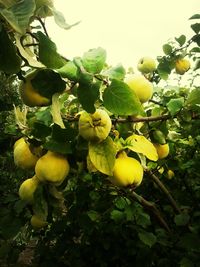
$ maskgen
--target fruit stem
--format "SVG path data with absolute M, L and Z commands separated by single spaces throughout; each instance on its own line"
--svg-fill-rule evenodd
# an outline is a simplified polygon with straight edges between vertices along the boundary
M 149 170 L 145 170 L 146 172 L 147 173 L 148 173 L 150 178 L 154 181 L 161 190 L 167 197 L 169 201 L 170 202 L 172 207 L 174 208 L 175 212 L 180 213 L 181 213 L 181 211 L 177 204 L 175 200 L 169 191 L 165 186 L 153 172 Z

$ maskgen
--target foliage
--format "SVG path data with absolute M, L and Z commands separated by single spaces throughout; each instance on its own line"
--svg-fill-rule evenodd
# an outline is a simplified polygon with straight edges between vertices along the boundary
M 41 8 L 36 0 L 8 1 L 0 2 L 0 37 L 2 45 L 0 49 L 0 69 L 8 84 L 2 92 L 1 100 L 5 105 L 0 115 L 2 120 L 1 129 L 3 133 L 0 140 L 6 142 L 0 161 L 1 171 L 1 210 L 0 231 L 1 239 L 0 256 L 11 261 L 16 260 L 19 252 L 31 238 L 37 237 L 38 242 L 35 252 L 35 264 L 45 266 L 142 266 L 198 266 L 200 261 L 200 246 L 198 237 L 200 221 L 199 205 L 200 195 L 200 169 L 199 165 L 200 153 L 200 140 L 199 130 L 200 88 L 195 84 L 199 77 L 200 23 L 190 25 L 195 34 L 189 39 L 183 34 L 163 46 L 164 55 L 157 57 L 158 64 L 156 69 L 143 75 L 154 87 L 152 99 L 145 103 L 141 103 L 136 92 L 129 87 L 125 81 L 128 72 L 121 64 L 110 68 L 106 63 L 106 51 L 100 47 L 91 49 L 80 56 L 70 60 L 60 55 L 54 42 L 49 38 L 44 18 L 52 15 L 59 26 L 68 29 L 75 25 L 68 25 L 60 12 L 55 9 L 51 1 L 44 1 Z M 60 184 L 41 183 L 35 191 L 33 203 L 26 203 L 19 199 L 17 193 L 21 182 L 34 175 L 34 170 L 22 171 L 15 167 L 13 161 L 12 148 L 14 141 L 23 135 L 30 148 L 42 146 L 42 155 L 50 150 L 67 158 L 71 169 L 65 180 Z M 125 187 L 118 187 L 112 183 L 113 168 L 116 158 L 123 151 L 140 162 L 144 170 L 143 182 L 137 188 L 132 185 Z M 96 141 L 83 138 L 79 133 L 78 121 L 83 109 L 92 115 L 99 108 L 105 110 L 113 123 L 108 138 Z M 40 104 L 33 107 L 24 106 L 17 97 L 17 91 L 14 86 L 10 86 L 9 79 L 16 75 L 21 84 L 26 83 L 26 74 L 34 70 L 38 70 L 31 84 L 37 99 L 43 96 L 50 100 L 49 105 L 44 107 Z M 33 230 L 29 224 L 32 214 L 36 214 L 49 223 L 44 229 Z M 177 74 L 175 67 L 176 61 L 185 58 L 191 61 L 191 68 L 187 73 Z M 166 158 L 159 159 L 153 143 L 169 144 L 170 152 Z M 10 110 L 13 101 L 17 107 L 5 118 L 2 112 Z M 98 120 L 89 121 L 85 127 L 98 127 Z M 175 177 L 168 179 L 168 170 L 173 170 Z M 199 13 L 189 19 L 199 21 Z M 188 77 L 186 85 L 182 85 L 184 77 Z M 177 83 L 171 86 L 171 79 Z M 3 97 L 8 94 L 8 99 Z

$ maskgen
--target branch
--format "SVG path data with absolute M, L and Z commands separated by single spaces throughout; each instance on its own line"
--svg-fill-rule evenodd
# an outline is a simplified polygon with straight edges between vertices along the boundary
M 45 24 L 40 17 L 37 16 L 36 18 L 40 23 L 44 31 L 46 36 L 49 37 Z
M 156 183 L 161 190 L 167 197 L 172 206 L 177 213 L 181 213 L 181 211 L 176 202 L 169 191 L 165 186 L 159 179 L 152 171 L 146 170 L 146 171 L 149 175 L 152 180 Z
M 148 201 L 141 196 L 134 192 L 133 189 L 130 189 L 131 195 L 133 198 L 145 208 L 153 213 L 153 214 L 159 222 L 163 227 L 163 228 L 169 232 L 171 232 L 171 231 L 167 223 L 161 215 L 160 212 L 155 205 L 155 204 Z

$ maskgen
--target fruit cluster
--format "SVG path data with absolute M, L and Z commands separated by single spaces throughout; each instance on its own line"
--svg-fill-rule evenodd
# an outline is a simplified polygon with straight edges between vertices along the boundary
M 35 147 L 27 141 L 23 137 L 15 142 L 14 147 L 14 161 L 17 166 L 23 169 L 28 170 L 35 170 L 35 175 L 31 178 L 29 178 L 22 182 L 19 189 L 19 193 L 20 199 L 30 204 L 34 204 L 34 194 L 40 183 L 49 183 L 56 186 L 60 185 L 62 183 L 69 173 L 70 167 L 67 158 L 60 154 L 54 152 L 48 151 L 43 155 L 42 147 Z M 34 228 L 39 228 L 43 227 L 48 223 L 40 215 L 34 213 L 31 219 L 31 223 Z

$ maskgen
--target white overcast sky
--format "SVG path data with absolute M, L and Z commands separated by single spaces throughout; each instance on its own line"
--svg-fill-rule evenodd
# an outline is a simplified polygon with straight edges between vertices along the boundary
M 52 19 L 47 19 L 47 28 L 50 36 L 57 46 L 60 53 L 64 56 L 71 59 L 76 56 L 82 56 L 82 54 L 92 48 L 103 47 L 107 52 L 107 64 L 112 65 L 120 63 L 126 67 L 131 67 L 135 68 L 140 57 L 145 56 L 155 57 L 162 54 L 162 45 L 170 39 L 184 34 L 188 37 L 192 37 L 192 31 L 189 26 L 196 21 L 187 20 L 193 15 L 200 13 L 200 0 L 108 0 L 54 0 L 56 9 L 60 11 L 64 14 L 67 23 L 72 24 L 78 21 L 82 21 L 78 25 L 66 31 L 58 27 Z

